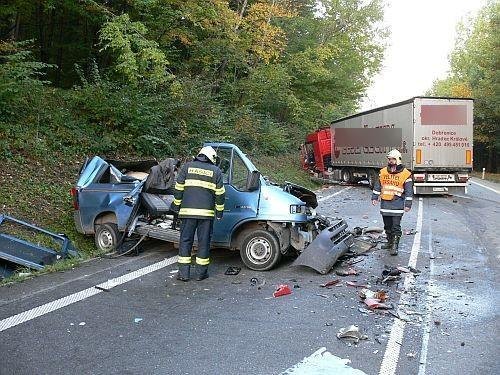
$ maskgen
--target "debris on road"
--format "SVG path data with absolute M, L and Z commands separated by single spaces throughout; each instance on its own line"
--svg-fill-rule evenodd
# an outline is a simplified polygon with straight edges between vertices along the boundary
M 265 278 L 262 278 L 262 280 L 259 284 L 259 279 L 255 277 L 254 277 L 250 279 L 250 284 L 253 286 L 257 286 L 257 290 L 258 289 L 260 290 L 262 286 L 264 286 L 266 282 Z
M 388 299 L 388 293 L 382 290 L 375 292 L 369 289 L 365 288 L 359 292 L 359 296 L 367 306 L 371 309 L 391 309 L 394 307 L 390 304 L 383 303 Z
M 376 299 L 380 301 L 378 302 L 383 302 L 387 300 L 388 296 L 386 292 L 382 290 L 380 291 L 375 292 L 367 288 L 363 288 L 359 293 L 359 296 L 363 299 Z
M 370 315 L 374 314 L 375 313 L 371 310 L 369 310 L 365 308 L 360 307 L 359 309 L 358 307 L 358 311 L 362 313 Z
M 332 280 L 320 285 L 320 287 L 329 288 L 332 286 L 334 286 L 338 284 L 339 284 L 340 280 L 338 279 L 334 279 Z
M 401 272 L 398 268 L 394 267 L 389 267 L 385 266 L 387 267 L 382 271 L 382 277 L 394 276 L 398 276 L 402 273 Z
M 388 310 L 393 308 L 394 307 L 390 304 L 386 304 L 379 301 L 381 300 L 375 299 L 366 298 L 365 300 L 364 298 L 364 303 L 371 309 L 386 309 Z
M 226 275 L 236 275 L 241 271 L 241 267 L 237 267 L 229 266 L 224 273 Z
M 348 267 L 350 268 L 340 268 L 335 271 L 335 273 L 339 276 L 345 276 L 358 275 L 359 273 L 359 271 L 358 271 L 352 267 Z
M 385 268 L 382 272 L 382 283 L 386 283 L 390 281 L 397 281 L 401 279 L 401 273 L 410 273 L 410 272 L 416 276 L 417 275 L 421 273 L 421 271 L 410 266 L 406 267 L 396 266 L 398 267 L 391 267 L 385 266 Z
M 343 338 L 354 341 L 356 343 L 360 342 L 358 341 L 360 340 L 365 340 L 369 337 L 363 334 L 362 333 L 357 325 L 350 325 L 350 326 L 339 329 L 337 336 L 338 339 L 343 339 Z
M 416 230 L 412 229 L 407 229 L 406 231 L 405 229 L 403 233 L 406 235 L 414 235 L 418 232 Z
M 273 297 L 278 297 L 291 294 L 292 292 L 290 288 L 287 284 L 282 284 L 277 287 L 277 289 L 273 293 Z
M 376 247 L 376 243 L 372 242 L 371 238 L 369 237 L 363 236 L 365 237 L 355 237 L 353 240 L 353 244 L 349 250 L 351 252 L 355 254 L 356 255 L 362 255 L 369 251 L 371 249 Z
M 368 286 L 369 285 L 363 284 L 358 284 L 357 282 L 353 281 L 348 281 L 347 280 L 346 285 L 356 287 L 367 288 Z
M 140 318 L 134 318 L 134 323 L 138 323 L 142 321 L 144 319 Z

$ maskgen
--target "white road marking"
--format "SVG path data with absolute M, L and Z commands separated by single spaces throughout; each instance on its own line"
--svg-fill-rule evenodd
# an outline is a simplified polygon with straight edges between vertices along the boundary
M 434 294 L 435 288 L 433 277 L 434 273 L 434 255 L 432 245 L 432 226 L 429 226 L 429 235 L 428 246 L 430 261 L 429 276 L 427 292 L 426 313 L 423 328 L 422 345 L 419 363 L 419 368 L 418 375 L 424 375 L 426 370 L 427 361 L 428 347 L 430 337 L 432 309 L 434 300 L 432 295 L 436 295 Z
M 395 318 L 391 331 L 388 342 L 379 373 L 379 375 L 391 375 L 395 374 L 398 361 L 403 340 L 406 322 Z M 417 259 L 421 244 L 421 238 L 423 215 L 423 198 L 419 198 L 419 203 L 417 219 L 416 232 L 413 243 L 408 266 L 416 268 Z M 413 273 L 407 273 L 404 280 L 404 290 L 399 302 L 397 311 L 399 312 L 409 302 L 410 296 L 410 291 L 416 281 Z
M 94 287 L 88 288 L 81 291 L 36 307 L 18 314 L 11 316 L 0 321 L 0 332 L 49 313 L 64 307 L 80 301 L 122 284 L 158 270 L 177 262 L 178 256 L 174 256 L 132 272 L 113 279 L 111 279 L 104 283 L 99 284 Z
M 473 184 L 480 186 L 484 188 L 492 191 L 498 194 L 500 194 L 500 191 L 490 187 L 477 182 L 471 180 L 470 182 Z
M 349 375 L 366 375 L 366 373 L 360 370 L 347 366 L 351 361 L 348 359 L 343 359 L 328 352 L 324 346 L 294 366 L 284 371 L 281 375 L 318 375 L 322 374 Z
M 94 275 L 113 269 L 144 258 L 151 257 L 154 253 L 146 254 L 141 256 L 132 258 L 125 261 L 121 263 L 101 269 L 97 271 L 74 278 L 65 281 L 52 286 L 41 289 L 35 291 L 9 300 L 5 300 L 0 302 L 0 306 L 4 306 L 3 305 L 21 301 L 25 299 L 30 298 L 37 294 L 44 293 L 70 283 L 88 278 Z M 85 261 L 81 263 L 86 263 L 90 260 L 85 260 Z M 95 260 L 98 258 L 93 258 L 91 260 Z
M 352 186 L 347 186 L 349 187 L 346 187 L 337 192 L 327 196 L 321 198 L 317 200 L 318 202 L 318 203 L 326 200 L 343 192 L 352 188 Z

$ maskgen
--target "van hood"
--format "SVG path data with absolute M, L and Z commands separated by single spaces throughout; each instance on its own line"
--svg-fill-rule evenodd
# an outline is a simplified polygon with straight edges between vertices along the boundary
M 283 186 L 283 190 L 294 196 L 298 198 L 308 206 L 315 209 L 318 205 L 316 194 L 312 191 L 304 187 L 285 181 L 285 185 Z

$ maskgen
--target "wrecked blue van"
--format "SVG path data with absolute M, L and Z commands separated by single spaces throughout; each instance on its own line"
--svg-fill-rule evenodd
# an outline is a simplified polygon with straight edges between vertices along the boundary
M 286 183 L 281 187 L 273 184 L 263 177 L 247 156 L 235 144 L 223 143 L 205 143 L 216 149 L 225 186 L 226 199 L 223 219 L 214 223 L 212 247 L 238 250 L 245 265 L 254 270 L 267 270 L 276 265 L 284 254 L 300 253 L 330 224 L 329 220 L 316 214 L 317 201 L 315 193 L 297 185 Z M 148 172 L 157 162 L 152 161 L 127 163 L 107 161 L 97 156 L 84 163 L 76 185 L 72 190 L 75 223 L 78 231 L 85 234 L 94 234 L 96 246 L 102 251 L 109 251 L 115 248 L 123 232 L 133 233 L 174 243 L 179 243 L 179 230 L 173 223 L 174 218 L 168 210 L 157 209 L 155 215 L 151 215 L 151 210 L 137 210 L 137 199 L 146 192 L 142 191 Z M 168 195 L 157 195 L 157 201 L 168 207 Z

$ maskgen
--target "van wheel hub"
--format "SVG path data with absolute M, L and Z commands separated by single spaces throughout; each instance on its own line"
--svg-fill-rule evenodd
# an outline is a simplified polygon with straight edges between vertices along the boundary
M 255 262 L 262 263 L 266 262 L 268 260 L 271 253 L 271 245 L 266 239 L 259 237 L 253 239 L 248 243 L 247 248 L 247 253 L 250 259 L 253 259 Z

